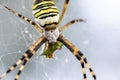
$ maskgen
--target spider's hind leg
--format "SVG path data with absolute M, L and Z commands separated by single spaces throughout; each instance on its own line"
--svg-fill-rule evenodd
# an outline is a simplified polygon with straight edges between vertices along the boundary
M 82 72 L 83 74 L 84 80 L 87 80 L 86 72 L 84 62 L 81 57 L 77 56 L 76 57 L 80 62 L 82 68 Z
M 25 56 L 24 56 L 21 58 L 13 65 L 4 73 L 0 76 L 0 80 L 4 78 L 5 76 L 11 72 L 20 64 L 21 64 L 21 63 L 25 58 Z
M 17 74 L 18 75 L 16 75 L 14 80 L 18 80 L 20 76 L 20 75 L 24 69 L 25 66 L 28 61 L 26 60 L 25 59 L 22 65 L 21 65 L 19 70 Z
M 0 80 L 4 78 L 5 76 L 11 72 L 19 65 L 23 62 L 22 67 L 21 65 L 19 72 L 18 73 L 20 76 L 20 72 L 21 73 L 23 69 L 23 65 L 27 64 L 25 63 L 28 62 L 29 58 L 26 56 L 31 55 L 32 56 L 29 52 L 31 51 L 28 51 L 30 50 L 26 51 L 27 52 L 23 54 L 22 58 L 21 58 L 13 65 L 4 73 L 0 76 Z M 17 75 L 15 80 L 17 80 L 18 75 Z M 27 61 L 26 62 L 26 60 L 27 60 Z
M 12 71 L 19 65 L 23 62 L 23 64 L 22 64 L 18 73 L 16 76 L 15 80 L 18 80 L 19 76 L 23 70 L 25 65 L 29 60 L 41 46 L 42 44 L 46 42 L 46 40 L 44 36 L 41 36 L 28 50 L 24 53 L 21 59 L 20 59 L 12 66 L 4 73 L 0 76 L 0 80 L 2 79 L 8 74 Z
M 60 41 L 72 52 L 81 63 L 82 67 L 82 71 L 84 76 L 84 80 L 86 80 L 86 73 L 83 62 L 84 62 L 86 66 L 89 70 L 91 74 L 94 79 L 95 80 L 96 80 L 96 76 L 94 72 L 90 66 L 90 65 L 87 60 L 83 53 L 81 53 L 77 47 L 76 47 L 68 40 L 61 34 L 58 39 Z
M 90 65 L 87 60 L 87 58 L 83 55 L 82 51 L 81 53 L 79 50 L 77 55 L 82 57 L 83 60 L 86 66 L 89 70 L 94 79 L 95 80 L 96 80 L 96 76 Z

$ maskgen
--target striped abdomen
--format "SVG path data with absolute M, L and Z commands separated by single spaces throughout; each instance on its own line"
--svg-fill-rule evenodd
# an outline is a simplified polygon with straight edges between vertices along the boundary
M 56 7 L 54 2 L 51 0 L 34 0 L 32 8 L 33 10 L 33 12 L 35 19 L 40 25 L 42 27 L 45 29 L 49 29 L 47 30 L 52 29 L 56 28 L 56 24 L 58 23 L 59 17 L 59 13 L 57 7 Z

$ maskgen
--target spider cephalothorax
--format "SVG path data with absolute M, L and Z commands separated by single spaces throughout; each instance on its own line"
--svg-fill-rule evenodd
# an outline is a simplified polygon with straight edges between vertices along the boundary
M 50 30 L 46 30 L 45 29 L 44 34 L 46 38 L 49 42 L 50 43 L 54 43 L 52 44 L 56 43 L 56 42 L 58 38 L 60 33 L 59 32 L 58 28 Z
M 19 17 L 28 22 L 35 27 L 35 29 L 39 31 L 42 35 L 34 44 L 30 47 L 29 48 L 24 54 L 23 52 L 22 58 L 21 58 L 13 65 L 4 73 L 0 76 L 0 80 L 2 79 L 8 74 L 16 68 L 17 66 L 21 64 L 20 68 L 14 80 L 18 80 L 21 73 L 23 71 L 26 64 L 32 57 L 41 46 L 41 45 L 46 44 L 45 47 L 44 52 L 41 54 L 44 55 L 48 58 L 53 58 L 53 54 L 56 50 L 61 49 L 61 48 L 63 45 L 67 47 L 80 62 L 82 69 L 84 80 L 87 80 L 86 72 L 85 68 L 85 64 L 89 70 L 91 74 L 94 79 L 95 80 L 96 80 L 96 77 L 94 72 L 87 61 L 87 60 L 83 53 L 74 45 L 67 39 L 65 38 L 61 32 L 62 31 L 66 28 L 75 23 L 76 22 L 84 22 L 84 20 L 82 19 L 76 19 L 69 22 L 63 26 L 62 27 L 58 27 L 62 20 L 68 6 L 69 0 L 65 0 L 65 1 L 61 15 L 59 17 L 59 12 L 55 4 L 52 0 L 34 0 L 33 3 L 33 8 L 32 6 L 33 12 L 35 19 L 38 23 L 37 23 L 22 15 L 9 8 L 6 6 L 4 7 L 14 14 Z

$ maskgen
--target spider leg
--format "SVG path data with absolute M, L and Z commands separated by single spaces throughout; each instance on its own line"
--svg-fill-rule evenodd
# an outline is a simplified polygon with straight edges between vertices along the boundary
M 32 45 L 34 46 L 32 46 L 24 53 L 27 53 L 23 56 L 25 56 L 25 59 L 23 63 L 20 67 L 19 71 L 18 71 L 17 75 L 16 75 L 14 80 L 18 80 L 20 76 L 20 75 L 24 69 L 24 68 L 26 64 L 31 58 L 40 47 L 42 44 L 46 42 L 46 39 L 45 41 L 44 36 L 40 37 L 42 38 L 39 38 L 38 42 L 37 40 L 35 44 Z
M 17 75 L 16 75 L 14 80 L 18 80 L 20 76 L 20 75 L 24 69 L 26 64 L 30 59 L 33 55 L 32 54 L 29 49 L 28 51 L 25 51 L 29 53 L 26 57 L 23 63 L 20 67 L 18 72 Z M 28 56 L 29 55 L 31 56 Z
M 37 40 L 39 41 L 37 41 L 24 53 L 27 53 L 23 56 L 25 56 L 25 59 L 22 65 L 21 65 L 19 70 L 14 80 L 18 80 L 20 75 L 24 69 L 24 67 L 26 64 L 31 58 L 35 53 L 42 45 L 42 44 L 46 42 L 46 38 L 45 40 L 44 36 L 41 37 Z
M 0 80 L 3 78 L 12 71 L 25 59 L 24 55 L 21 59 L 20 59 L 13 65 L 4 73 L 0 76 Z
M 26 17 L 20 14 L 6 6 L 5 7 L 6 9 L 11 12 L 15 15 L 22 19 L 26 21 L 32 25 L 33 25 L 34 28 L 38 30 L 38 31 L 42 33 L 43 31 L 38 24 Z
M 87 60 L 86 58 L 82 52 L 80 52 L 78 48 L 75 47 L 71 42 L 68 40 L 61 33 L 58 39 L 57 39 L 62 42 L 76 57 L 80 62 L 83 62 L 83 60 L 86 66 L 89 70 L 93 78 L 94 78 L 94 80 L 96 80 L 96 76 L 93 70 L 92 70 L 92 68 L 90 67 L 90 65 Z M 84 72 L 84 69 L 83 70 L 84 75 L 86 75 L 86 73 Z M 85 76 L 84 76 L 84 80 L 87 80 L 85 79 Z M 84 68 L 84 67 L 83 68 Z
M 77 58 L 80 62 L 82 69 L 84 80 L 87 80 L 86 72 L 84 62 L 81 58 L 81 57 L 78 58 L 77 56 Z
M 44 50 L 48 49 L 49 43 L 50 42 L 46 41 Z
M 59 31 L 62 31 L 67 28 L 71 25 L 77 22 L 87 22 L 85 20 L 81 19 L 76 19 L 74 20 L 73 20 L 64 25 L 65 26 L 60 27 Z
M 62 12 L 59 19 L 57 27 L 59 24 L 60 24 L 63 18 L 68 6 L 69 2 L 69 0 L 65 0 L 64 6 L 63 7 Z
M 25 59 L 22 65 L 21 65 L 19 70 L 17 74 L 18 75 L 16 75 L 14 80 L 18 80 L 20 76 L 20 75 L 24 69 L 25 66 L 28 61 L 26 60 Z
M 26 64 L 26 61 L 25 60 L 29 61 L 29 60 L 41 46 L 44 43 L 46 42 L 46 40 L 44 36 L 42 36 L 23 54 L 22 58 L 20 59 L 4 73 L 0 77 L 0 80 L 3 79 L 8 74 L 15 69 L 15 67 L 17 67 L 22 62 L 24 63 L 22 65 Z M 24 61 L 24 62 L 23 61 Z M 21 68 L 20 68 L 21 69 Z

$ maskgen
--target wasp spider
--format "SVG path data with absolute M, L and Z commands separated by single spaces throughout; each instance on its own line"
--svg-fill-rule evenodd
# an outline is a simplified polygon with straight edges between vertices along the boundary
M 18 13 L 11 9 L 6 6 L 5 7 L 6 9 L 14 14 L 20 18 L 21 18 L 31 24 L 37 30 L 41 33 L 42 33 L 42 36 L 30 47 L 29 48 L 24 54 L 23 52 L 22 58 L 21 58 L 13 65 L 4 73 L 0 76 L 0 80 L 2 79 L 8 74 L 12 71 L 19 65 L 21 64 L 21 65 L 17 74 L 14 80 L 18 80 L 22 71 L 23 71 L 26 64 L 32 57 L 41 46 L 41 44 L 42 46 L 45 42 L 46 46 L 45 50 L 46 52 L 42 54 L 49 58 L 50 58 L 54 57 L 52 56 L 54 52 L 55 51 L 59 49 L 64 45 L 70 50 L 73 54 L 80 62 L 82 69 L 84 80 L 87 80 L 86 72 L 85 68 L 85 64 L 89 70 L 91 74 L 94 79 L 95 80 L 96 80 L 96 78 L 95 74 L 89 64 L 86 58 L 82 52 L 74 45 L 67 39 L 65 38 L 61 32 L 68 27 L 76 22 L 84 22 L 84 20 L 82 19 L 76 19 L 69 22 L 63 26 L 61 27 L 59 27 L 59 23 L 60 24 L 67 9 L 69 2 L 69 0 L 65 0 L 65 2 L 62 11 L 61 15 L 59 17 L 59 12 L 55 4 L 52 0 L 33 0 L 33 7 L 32 5 L 33 14 L 37 23 Z

